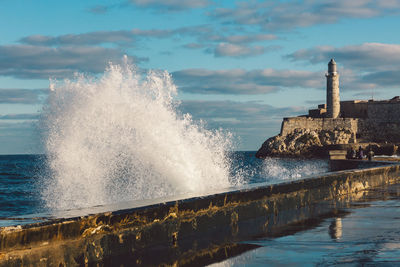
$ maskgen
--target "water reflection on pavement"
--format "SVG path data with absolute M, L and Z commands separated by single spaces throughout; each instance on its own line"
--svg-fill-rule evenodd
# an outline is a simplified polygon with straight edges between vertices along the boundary
M 333 217 L 325 218 L 315 226 L 303 232 L 304 228 L 292 231 L 289 235 L 273 238 L 268 237 L 242 242 L 250 244 L 260 245 L 261 247 L 213 265 L 214 266 L 258 266 L 262 265 L 273 266 L 307 266 L 311 265 L 318 266 L 336 265 L 365 266 L 400 266 L 400 185 L 393 185 L 375 190 L 365 199 L 352 203 L 349 208 L 343 209 Z

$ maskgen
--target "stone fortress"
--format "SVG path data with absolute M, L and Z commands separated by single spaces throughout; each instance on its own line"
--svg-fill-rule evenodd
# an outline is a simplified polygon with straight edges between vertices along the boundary
M 326 104 L 318 105 L 318 108 L 309 110 L 308 115 L 304 115 L 297 117 L 284 118 L 282 124 L 280 134 L 265 141 L 255 156 L 262 158 L 268 156 L 295 156 L 318 157 L 327 155 L 327 150 L 335 146 L 341 146 L 342 149 L 346 149 L 351 146 L 356 147 L 362 146 L 363 148 L 370 147 L 379 154 L 380 150 L 385 150 L 385 154 L 392 154 L 396 153 L 400 139 L 400 98 L 397 96 L 389 100 L 378 101 L 372 100 L 365 101 L 363 100 L 340 101 L 339 88 L 339 75 L 335 61 L 332 58 L 328 65 L 328 72 L 326 73 L 327 85 Z

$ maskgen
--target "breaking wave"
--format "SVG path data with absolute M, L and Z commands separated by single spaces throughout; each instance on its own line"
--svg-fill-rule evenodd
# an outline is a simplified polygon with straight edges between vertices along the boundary
M 240 183 L 240 178 L 230 174 L 230 161 L 225 152 L 231 149 L 231 133 L 207 130 L 201 123 L 195 123 L 190 115 L 177 112 L 178 103 L 174 100 L 177 90 L 167 71 L 150 71 L 146 74 L 141 74 L 135 66 L 126 62 L 120 65 L 110 65 L 101 77 L 89 77 L 79 74 L 73 80 L 51 81 L 50 87 L 51 91 L 43 110 L 40 122 L 43 133 L 49 171 L 43 183 L 42 197 L 47 207 L 57 209 L 78 208 L 138 199 L 148 199 L 192 192 L 203 192 L 213 189 L 225 188 Z
M 314 160 L 300 159 L 292 159 L 272 158 L 268 157 L 263 160 L 261 175 L 267 179 L 272 182 L 280 182 L 292 180 L 296 180 L 310 176 L 327 172 L 329 171 L 329 162 L 326 160 L 312 159 Z

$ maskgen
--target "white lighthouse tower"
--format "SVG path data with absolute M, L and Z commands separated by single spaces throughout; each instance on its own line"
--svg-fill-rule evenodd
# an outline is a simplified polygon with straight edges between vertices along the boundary
M 327 110 L 326 117 L 329 118 L 336 118 L 339 116 L 340 110 L 339 83 L 339 75 L 337 71 L 337 69 L 336 62 L 332 58 L 328 64 L 328 73 L 326 74 L 327 82 Z

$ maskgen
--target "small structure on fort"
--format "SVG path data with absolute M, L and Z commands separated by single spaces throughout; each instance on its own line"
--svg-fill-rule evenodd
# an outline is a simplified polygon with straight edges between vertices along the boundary
M 366 146 L 373 147 L 376 151 L 383 147 L 389 147 L 389 153 L 395 153 L 400 142 L 400 97 L 396 96 L 389 100 L 378 101 L 372 100 L 365 101 L 361 100 L 340 101 L 339 79 L 339 75 L 336 62 L 332 58 L 328 64 L 328 72 L 326 73 L 327 85 L 326 104 L 320 104 L 317 109 L 313 109 L 309 110 L 308 115 L 304 115 L 297 117 L 284 118 L 282 124 L 280 134 L 266 140 L 255 156 L 262 158 L 268 156 L 298 156 L 315 157 L 325 156 L 328 150 L 333 146 L 340 146 L 344 149 L 361 146 L 365 148 Z

